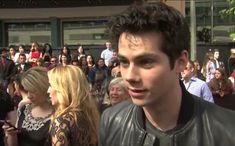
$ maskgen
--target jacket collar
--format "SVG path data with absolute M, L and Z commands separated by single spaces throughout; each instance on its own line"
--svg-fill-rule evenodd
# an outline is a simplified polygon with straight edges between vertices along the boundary
M 182 93 L 182 97 L 180 111 L 177 123 L 177 126 L 172 130 L 174 130 L 178 129 L 182 127 L 193 117 L 194 111 L 194 99 L 190 93 L 186 90 L 184 85 L 182 81 L 179 81 L 180 83 Z M 134 107 L 136 108 L 135 116 L 135 120 L 134 120 L 137 125 L 141 130 L 142 132 L 145 131 L 145 116 L 142 108 L 138 106 Z

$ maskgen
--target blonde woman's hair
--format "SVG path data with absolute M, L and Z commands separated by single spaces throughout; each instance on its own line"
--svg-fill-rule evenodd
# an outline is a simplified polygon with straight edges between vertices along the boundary
M 32 68 L 31 68 L 22 74 L 21 79 L 21 83 L 24 89 L 25 90 L 29 92 L 38 93 L 45 95 L 47 95 L 47 91 L 49 86 L 49 82 L 47 74 L 47 70 L 43 67 L 34 67 Z
M 58 104 L 55 111 L 54 115 L 52 117 L 52 123 L 58 117 L 68 112 L 70 112 L 73 116 L 75 118 L 75 122 L 77 122 L 79 117 L 77 117 L 77 113 L 78 111 L 82 111 L 85 115 L 89 124 L 88 134 L 90 135 L 91 139 L 91 144 L 96 144 L 97 142 L 97 135 L 96 137 L 99 118 L 99 113 L 96 106 L 94 99 L 91 97 L 89 92 L 90 90 L 89 85 L 87 79 L 82 70 L 78 67 L 72 65 L 68 65 L 66 66 L 59 66 L 54 68 L 48 72 L 49 81 L 52 88 L 57 91 L 57 96 Z

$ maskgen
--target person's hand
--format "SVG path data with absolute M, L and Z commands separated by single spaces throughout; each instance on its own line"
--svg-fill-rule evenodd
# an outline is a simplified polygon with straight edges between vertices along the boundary
M 14 127 L 9 125 L 5 123 L 2 127 L 7 137 L 8 136 L 14 136 L 20 131 L 18 129 L 14 128 Z
M 222 91 L 218 94 L 222 97 L 223 97 L 225 93 Z

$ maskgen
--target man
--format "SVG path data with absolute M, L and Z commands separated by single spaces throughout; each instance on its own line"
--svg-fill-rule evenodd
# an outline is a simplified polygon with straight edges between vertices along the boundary
M 213 57 L 212 62 L 214 63 L 215 69 L 220 68 L 224 68 L 224 63 L 223 62 L 219 60 L 219 50 L 218 49 L 214 49 L 213 52 Z
M 101 59 L 102 57 L 105 61 L 105 65 L 108 66 L 110 61 L 113 56 L 113 51 L 111 42 L 107 41 L 109 42 L 106 42 L 106 49 L 101 52 Z
M 207 102 L 196 97 L 188 92 L 181 81 L 179 81 L 179 75 L 184 69 L 188 61 L 188 52 L 190 37 L 188 26 L 182 15 L 177 10 L 162 3 L 156 3 L 155 5 L 149 6 L 133 6 L 122 13 L 112 18 L 110 22 L 110 31 L 116 39 L 118 46 L 121 73 L 130 94 L 132 101 L 125 101 L 104 111 L 101 118 L 98 137 L 100 146 L 163 146 L 169 145 L 180 146 L 194 146 L 235 145 L 235 128 L 234 124 L 235 120 L 235 112 L 229 111 Z
M 26 56 L 23 52 L 22 54 L 19 54 L 19 64 L 16 65 L 17 71 L 17 73 L 22 73 L 26 71 L 32 67 L 31 64 L 27 63 L 26 62 Z
M 16 71 L 15 65 L 13 61 L 7 58 L 7 50 L 3 48 L 3 49 L 0 50 L 0 80 L 2 80 L 2 86 L 4 91 L 6 91 L 7 87 L 11 77 L 14 75 L 15 75 Z
M 18 49 L 19 52 L 16 53 L 14 57 L 14 61 L 16 65 L 19 63 L 19 55 L 21 54 L 25 54 L 26 58 L 26 63 L 28 60 L 29 56 L 30 55 L 26 53 L 25 50 L 24 46 L 22 45 L 20 45 Z
M 57 66 L 58 65 L 58 61 L 56 56 L 52 56 L 50 60 L 50 66 L 49 64 L 48 70 L 49 70 Z
M 118 55 L 117 51 L 113 51 L 113 54 L 111 59 L 110 59 L 108 67 L 111 69 L 115 67 L 119 64 L 119 60 L 117 55 Z
M 192 94 L 199 97 L 203 98 L 205 100 L 210 102 L 214 102 L 212 94 L 206 82 L 202 80 L 201 80 L 195 76 L 196 70 L 195 66 L 193 61 L 189 60 L 183 72 L 181 72 L 181 76 L 183 80 L 183 82 L 187 91 L 188 91 Z

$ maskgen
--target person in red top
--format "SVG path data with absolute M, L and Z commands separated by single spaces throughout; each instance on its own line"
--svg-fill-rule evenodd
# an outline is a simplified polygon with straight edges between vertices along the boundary
M 41 58 L 42 57 L 42 53 L 39 49 L 39 46 L 37 42 L 33 42 L 31 46 L 30 52 L 29 55 L 29 62 L 31 63 L 32 67 L 37 66 L 36 62 L 38 58 Z

